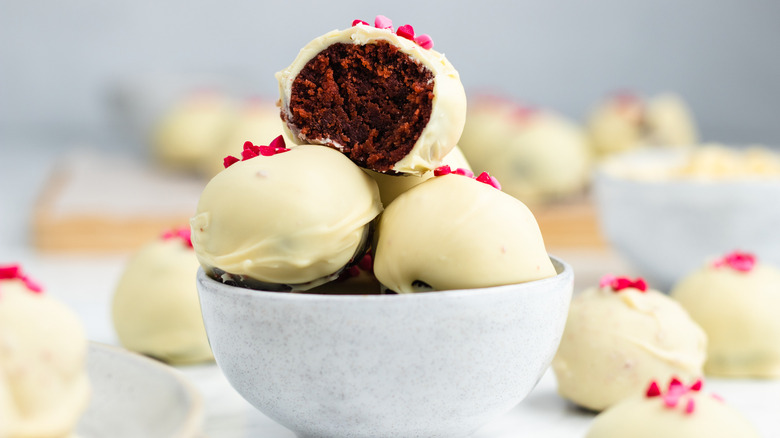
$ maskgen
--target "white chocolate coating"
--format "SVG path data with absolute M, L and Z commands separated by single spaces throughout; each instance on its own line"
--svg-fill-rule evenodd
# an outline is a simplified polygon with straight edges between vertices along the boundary
M 396 175 L 384 174 L 366 169 L 366 173 L 374 179 L 378 186 L 383 205 L 388 205 L 401 194 L 429 179 L 434 177 L 434 171 L 429 171 L 420 176 L 414 175 Z M 458 168 L 473 170 L 460 149 L 457 145 L 443 160 L 442 165 L 449 165 L 453 171 Z
M 672 93 L 664 93 L 645 100 L 638 96 L 630 95 L 620 95 L 607 99 L 592 110 L 587 125 L 591 146 L 595 154 L 601 156 L 617 153 L 644 146 L 676 147 L 683 146 L 692 146 L 698 142 L 698 133 L 692 113 L 682 98 Z
M 225 137 L 205 156 L 200 165 L 203 174 L 211 178 L 224 169 L 223 162 L 224 157 L 235 154 L 240 150 L 245 141 L 250 141 L 256 145 L 266 145 L 279 135 L 285 135 L 284 123 L 281 119 L 278 108 L 273 102 L 266 100 L 253 100 L 245 102 L 238 112 L 235 122 Z M 295 145 L 289 136 L 285 136 L 285 141 L 288 146 Z
M 642 140 L 643 104 L 639 97 L 629 96 L 620 96 L 608 99 L 597 106 L 592 110 L 587 122 L 587 130 L 592 149 L 595 155 L 602 156 L 626 151 L 639 146 Z
M 777 316 L 780 312 L 780 269 L 759 263 L 750 272 L 740 272 L 727 267 L 715 267 L 710 264 L 704 266 L 685 277 L 673 288 L 671 295 L 684 307 L 708 335 L 707 361 L 704 366 L 705 373 L 714 376 L 748 378 L 780 378 L 780 320 Z
M 215 176 L 203 190 L 195 216 L 191 219 L 192 239 L 197 257 L 207 273 L 213 273 L 213 268 L 266 283 L 293 285 L 303 285 L 336 273 L 352 259 L 364 240 L 368 225 L 382 210 L 377 184 L 358 167 L 338 151 L 323 146 L 303 145 L 273 156 L 261 156 L 236 163 Z
M 84 330 L 80 320 L 68 307 L 44 294 L 31 293 L 19 280 L 1 280 L 0 285 L 0 436 L 15 438 L 61 438 L 70 436 L 89 401 L 90 389 L 85 362 L 87 350 L 87 343 Z
M 114 292 L 112 307 L 113 323 L 121 344 L 127 349 L 154 357 L 173 364 L 186 364 L 213 360 L 202 319 L 195 281 L 195 277 L 199 264 L 193 250 L 178 238 L 159 239 L 145 245 L 130 258 Z
M 680 406 L 674 409 L 666 407 L 660 397 L 648 398 L 641 396 L 633 396 L 615 405 L 597 416 L 593 422 L 585 438 L 660 438 L 694 438 L 698 437 L 717 438 L 758 438 L 760 435 L 753 425 L 740 413 L 727 404 L 704 392 L 689 392 L 682 399 L 681 403 L 687 403 L 688 398 L 694 400 L 695 408 L 692 413 L 685 413 Z
M 450 174 L 430 179 L 402 194 L 387 207 L 380 220 L 374 268 L 376 277 L 384 286 L 398 293 L 407 293 L 421 291 L 413 283 L 420 280 L 437 290 L 478 288 L 526 282 L 554 276 L 556 272 L 546 252 L 543 240 L 534 216 L 522 202 L 488 185 L 464 176 Z
M 691 381 L 702 375 L 702 366 L 705 360 L 706 335 L 678 303 L 656 290 L 649 289 L 644 293 L 632 287 L 616 292 L 608 288 L 589 288 L 573 298 L 561 344 L 552 364 L 558 383 L 559 394 L 579 405 L 599 412 L 627 397 L 642 393 L 651 380 L 668 381 L 672 376 Z
M 683 165 L 672 171 L 672 177 L 691 178 L 706 180 L 776 178 L 780 177 L 780 154 L 765 147 L 755 145 L 742 149 L 716 144 L 704 144 L 690 150 Z
M 469 108 L 466 124 L 460 143 L 466 156 L 477 171 L 487 171 L 501 182 L 503 191 L 527 203 L 541 202 L 572 195 L 583 191 L 590 177 L 590 150 L 582 129 L 563 117 L 550 111 L 524 108 L 506 100 L 484 98 Z
M 161 119 L 153 135 L 152 144 L 154 156 L 164 164 L 172 167 L 186 169 L 198 169 L 204 159 L 209 156 L 223 141 L 233 127 L 236 117 L 236 111 L 231 101 L 225 96 L 214 93 L 203 92 L 192 95 L 176 105 Z
M 275 75 L 279 82 L 282 110 L 287 112 L 288 118 L 293 117 L 289 111 L 289 102 L 294 80 L 307 63 L 323 50 L 336 43 L 364 45 L 384 41 L 393 45 L 412 59 L 425 67 L 432 73 L 434 82 L 432 108 L 430 119 L 409 154 L 394 165 L 392 169 L 397 172 L 419 175 L 438 167 L 444 158 L 457 143 L 464 126 L 466 114 L 466 96 L 458 73 L 444 55 L 431 49 L 424 49 L 414 42 L 399 36 L 387 29 L 380 29 L 362 24 L 343 30 L 334 30 L 313 40 L 304 47 L 290 66 Z M 290 137 L 300 144 L 311 143 L 325 144 L 340 149 L 344 147 L 331 139 L 316 139 L 302 138 L 296 130 L 288 124 L 285 129 L 291 130 Z

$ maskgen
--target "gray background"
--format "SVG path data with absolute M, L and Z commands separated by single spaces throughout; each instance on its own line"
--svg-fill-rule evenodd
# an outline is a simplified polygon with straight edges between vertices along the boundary
M 0 0 L 0 132 L 28 135 L 49 133 L 62 142 L 81 139 L 100 139 L 101 146 L 118 145 L 117 120 L 156 109 L 182 85 L 216 81 L 229 84 L 241 92 L 276 97 L 275 72 L 287 66 L 305 42 L 331 29 L 348 27 L 354 17 L 371 21 L 378 12 L 392 18 L 396 25 L 411 23 L 419 33 L 428 33 L 460 72 L 468 94 L 493 90 L 533 104 L 553 108 L 582 121 L 593 104 L 613 90 L 634 90 L 645 95 L 667 90 L 679 92 L 694 109 L 705 141 L 780 144 L 780 2 L 727 0 L 585 1 L 420 1 L 370 2 L 353 0 L 325 1 L 166 1 L 140 0 L 121 2 L 98 0 Z

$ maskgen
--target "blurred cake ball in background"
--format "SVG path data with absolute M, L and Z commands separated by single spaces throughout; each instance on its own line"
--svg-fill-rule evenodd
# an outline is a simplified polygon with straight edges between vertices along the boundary
M 189 227 L 163 233 L 160 237 L 146 244 L 130 258 L 115 290 L 112 305 L 112 312 L 114 327 L 121 343 L 127 349 L 159 359 L 172 364 L 186 364 L 213 360 L 202 319 L 195 281 L 195 277 L 199 264 L 191 244 Z
M 633 93 L 624 92 L 612 95 L 596 106 L 590 113 L 586 126 L 592 150 L 597 157 L 622 152 L 642 146 L 692 146 L 698 142 L 698 134 L 693 116 L 686 103 L 677 95 L 670 93 L 659 94 L 646 100 Z
M 702 391 L 703 384 L 702 380 L 697 380 L 689 385 L 672 378 L 667 385 L 665 380 L 649 382 L 644 394 L 631 397 L 624 400 L 598 415 L 593 422 L 585 438 L 621 438 L 625 437 L 640 438 L 694 438 L 698 437 L 717 438 L 757 438 L 761 435 L 746 418 L 717 395 Z
M 760 261 L 751 253 L 735 251 L 715 260 L 707 262 L 677 283 L 671 292 L 671 296 L 679 302 L 705 331 L 708 337 L 707 361 L 704 366 L 705 373 L 712 376 L 746 378 L 780 378 L 780 320 L 777 316 L 780 312 L 780 269 Z
M 580 406 L 597 411 L 605 409 L 627 397 L 640 394 L 651 379 L 665 380 L 674 376 L 691 380 L 701 377 L 706 354 L 707 339 L 705 333 L 691 318 L 680 304 L 657 290 L 649 288 L 645 280 L 607 275 L 603 277 L 598 286 L 587 289 L 573 298 L 561 343 L 552 365 L 558 384 L 558 394 Z
M 87 340 L 82 322 L 68 307 L 47 295 L 39 285 L 23 272 L 19 265 L 0 265 L 0 436 L 12 438 L 38 437 L 43 438 L 70 437 L 89 400 L 91 391 L 86 368 Z
M 486 95 L 473 98 L 468 110 L 466 124 L 459 143 L 465 156 L 476 172 L 486 171 L 500 180 L 504 191 L 526 203 L 542 202 L 574 195 L 583 191 L 589 179 L 590 155 L 586 139 L 580 127 L 553 111 L 528 107 L 501 97 Z
M 172 104 L 158 122 L 152 134 L 151 146 L 154 158 L 167 167 L 195 172 L 207 156 L 211 156 L 212 151 L 222 143 L 234 125 L 236 118 L 236 111 L 234 102 L 220 91 L 202 90 L 190 94 Z
M 232 154 L 248 140 L 256 144 L 261 144 L 270 138 L 274 138 L 280 135 L 286 135 L 278 106 L 272 100 L 253 96 L 237 104 L 236 119 L 224 137 L 219 140 L 204 156 L 200 164 L 201 171 L 209 179 L 224 169 L 223 162 L 224 157 Z M 289 145 L 295 145 L 287 135 L 284 141 Z

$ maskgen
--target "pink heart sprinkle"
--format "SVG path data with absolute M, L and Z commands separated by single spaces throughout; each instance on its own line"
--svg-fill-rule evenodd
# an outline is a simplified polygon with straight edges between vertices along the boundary
M 736 251 L 734 251 L 715 261 L 713 265 L 717 268 L 727 266 L 735 270 L 742 272 L 748 272 L 752 270 L 756 263 L 756 257 L 751 253 Z
M 42 293 L 43 289 L 39 284 L 28 277 L 26 276 L 21 276 L 20 278 L 24 283 L 29 290 L 36 293 Z
M 691 414 L 694 412 L 695 408 L 695 402 L 692 398 L 688 400 L 688 401 L 685 408 L 685 413 L 687 414 Z
M 659 387 L 656 381 L 652 381 L 646 391 L 646 397 L 650 398 L 660 396 L 661 392 Z
M 668 407 L 671 408 L 676 407 L 682 394 L 677 392 L 670 392 L 662 396 L 664 404 Z
M 368 26 L 370 24 L 362 20 L 356 19 L 354 21 L 353 19 L 352 25 L 353 27 L 360 24 Z
M 613 282 L 617 277 L 613 275 L 609 274 L 607 274 L 602 277 L 599 283 L 599 287 L 602 288 L 611 287 L 611 286 Z
M 392 30 L 392 20 L 382 15 L 377 15 L 375 19 L 374 25 L 376 28 L 383 29 L 388 29 Z
M 452 171 L 449 165 L 443 165 L 434 169 L 434 176 L 439 176 L 446 175 L 452 173 Z
M 464 168 L 457 168 L 453 173 L 471 178 L 474 178 L 474 174 L 471 170 Z
M 239 159 L 233 156 L 226 156 L 223 160 L 223 164 L 224 168 L 227 168 L 236 163 L 240 161 Z
M 175 239 L 173 238 L 179 239 L 183 241 L 187 247 L 192 248 L 191 231 L 190 227 L 184 227 L 174 229 L 163 232 L 160 236 L 161 239 L 166 240 Z
M 699 379 L 691 385 L 690 390 L 695 391 L 700 391 L 702 387 L 703 383 L 701 379 Z
M 401 26 L 397 29 L 396 34 L 401 37 L 414 41 L 415 39 L 414 31 L 412 26 L 408 24 Z
M 415 42 L 424 49 L 432 49 L 434 45 L 433 41 L 429 35 L 425 34 L 417 35 L 414 39 Z

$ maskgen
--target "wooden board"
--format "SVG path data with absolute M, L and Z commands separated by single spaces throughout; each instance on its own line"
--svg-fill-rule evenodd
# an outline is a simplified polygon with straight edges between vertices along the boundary
M 33 213 L 32 227 L 34 247 L 43 251 L 66 252 L 122 252 L 134 250 L 169 229 L 185 226 L 194 212 L 205 181 L 185 175 L 170 173 L 133 158 L 117 156 L 108 156 L 94 152 L 78 151 L 68 156 L 54 171 L 38 198 Z

